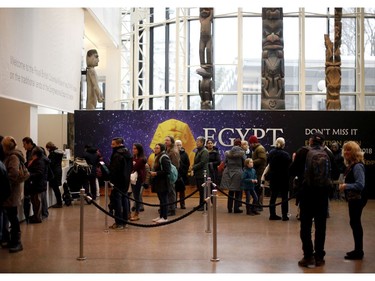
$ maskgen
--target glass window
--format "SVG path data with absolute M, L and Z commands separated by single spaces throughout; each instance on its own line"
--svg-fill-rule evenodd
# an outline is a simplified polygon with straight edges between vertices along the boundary
M 215 92 L 220 93 L 237 91 L 237 67 L 235 66 L 226 66 L 216 65 L 215 70 Z
M 165 98 L 163 97 L 159 97 L 161 98 L 152 98 L 152 105 L 153 103 L 152 109 L 155 110 L 164 110 L 165 108 Z
M 218 110 L 236 110 L 237 108 L 237 95 L 221 95 L 216 94 L 215 97 L 215 109 Z
M 189 67 L 188 71 L 189 79 L 188 88 L 188 92 L 193 93 L 198 93 L 199 90 L 198 81 L 201 80 L 201 76 L 196 73 L 196 69 L 200 68 L 199 53 L 199 36 L 195 35 L 200 33 L 200 22 L 197 20 L 193 20 L 189 22 L 190 35 L 189 36 L 189 52 L 188 63 Z
M 341 105 L 341 110 L 346 110 L 350 111 L 356 110 L 356 99 L 354 95 L 340 95 Z
M 241 72 L 243 85 L 238 86 L 238 27 L 237 8 L 218 7 L 214 9 L 215 18 L 212 25 L 214 44 L 213 52 L 214 72 L 214 93 L 215 109 L 237 110 L 237 95 L 239 91 L 243 92 L 243 110 L 260 109 L 262 38 L 262 8 L 257 8 L 243 13 L 242 42 L 243 68 Z M 326 93 L 325 76 L 325 69 L 326 49 L 323 35 L 329 33 L 330 39 L 334 42 L 334 7 L 319 7 L 305 8 L 305 30 L 299 30 L 298 8 L 283 9 L 283 25 L 285 77 L 285 101 L 287 110 L 296 110 L 300 108 L 300 91 L 303 86 L 306 93 L 306 110 L 325 110 Z M 149 64 L 153 69 L 153 88 L 149 91 L 156 96 L 150 104 L 156 109 L 163 109 L 167 106 L 171 109 L 175 109 L 175 97 L 159 97 L 167 92 L 174 96 L 177 89 L 177 83 L 185 77 L 176 78 L 176 72 L 182 64 L 177 65 L 176 52 L 176 26 L 174 22 L 166 23 L 166 10 L 169 14 L 169 19 L 175 20 L 177 9 L 173 8 L 158 7 L 153 9 L 154 22 L 161 25 L 150 29 L 154 32 L 152 41 L 153 61 Z M 356 65 L 356 41 L 358 37 L 356 33 L 358 22 L 355 17 L 361 15 L 356 13 L 357 8 L 343 8 L 342 26 L 341 53 L 341 97 L 342 110 L 356 110 L 357 95 L 360 95 L 356 80 L 362 73 L 357 72 Z M 188 109 L 200 109 L 199 81 L 203 78 L 195 72 L 200 67 L 199 54 L 200 27 L 199 16 L 199 8 L 183 9 L 179 16 L 188 16 L 187 38 L 188 42 L 187 56 L 188 70 L 187 74 L 188 92 Z M 365 73 L 365 109 L 370 111 L 374 109 L 375 83 L 375 46 L 373 32 L 375 28 L 375 8 L 365 8 Z M 304 55 L 305 85 L 299 85 L 300 67 L 300 44 L 301 32 L 303 32 L 305 51 Z M 166 37 L 166 26 L 168 27 L 169 37 Z M 127 88 L 123 86 L 122 89 L 127 93 Z M 179 108 L 182 109 L 182 98 Z
M 200 34 L 200 22 L 197 20 L 193 20 L 189 22 L 190 35 L 189 38 L 189 53 L 190 57 L 189 58 L 189 64 L 194 67 L 198 68 L 200 67 L 199 52 L 199 46 L 200 36 L 197 35 Z
M 375 96 L 366 96 L 365 99 L 365 110 L 374 111 L 375 111 Z
M 222 64 L 237 64 L 238 52 L 238 33 L 237 18 L 222 18 L 214 20 L 214 61 L 215 65 Z
M 200 106 L 201 100 L 199 95 L 190 95 L 189 98 L 189 109 L 192 110 L 197 110 L 201 109 Z
M 321 66 L 325 66 L 325 53 L 324 34 L 327 34 L 327 20 L 324 18 L 306 18 L 305 25 L 305 51 L 306 67 Z M 333 40 L 332 36 L 330 40 Z
M 372 18 L 369 17 L 365 19 L 365 93 L 375 93 L 375 38 L 374 34 L 375 28 L 375 8 L 373 9 L 365 9 L 367 13 L 372 13 Z M 374 100 L 374 96 L 368 97 L 370 102 Z M 367 101 L 366 104 L 367 107 Z
M 169 52 L 168 56 L 169 62 L 168 69 L 169 67 L 169 78 L 167 82 L 165 83 L 169 83 L 168 88 L 168 93 L 170 93 L 175 94 L 176 92 L 176 44 L 176 25 L 174 24 L 170 24 L 168 25 L 169 31 Z
M 355 84 L 356 86 L 355 79 L 355 68 L 351 69 L 345 68 L 341 68 L 341 88 L 340 92 L 343 93 L 352 93 L 356 91 Z
M 243 24 L 244 25 L 243 32 L 243 53 L 244 63 L 243 61 L 244 68 L 242 73 L 243 77 L 243 83 L 242 90 L 248 92 L 261 92 L 261 68 L 262 44 L 256 44 L 253 42 L 259 42 L 262 37 L 262 19 L 259 15 L 259 17 L 243 17 Z M 245 103 L 244 106 L 245 109 Z
M 299 95 L 295 94 L 291 95 L 291 94 L 285 96 L 285 109 L 288 110 L 298 110 L 299 108 Z
M 153 48 L 154 55 L 152 67 L 153 67 L 153 94 L 160 94 L 165 93 L 165 26 L 160 26 L 162 27 L 157 27 L 153 29 L 154 33 L 154 37 Z
M 243 109 L 246 110 L 260 110 L 261 106 L 261 98 L 260 94 L 247 94 L 243 96 Z
M 250 59 L 256 59 L 259 65 L 262 53 L 262 45 L 260 42 L 262 39 L 262 19 L 261 15 L 258 17 L 243 17 L 243 33 L 242 37 L 243 43 L 243 55 L 245 62 Z M 237 54 L 237 49 L 235 49 L 235 50 Z M 237 26 L 236 29 L 237 31 Z

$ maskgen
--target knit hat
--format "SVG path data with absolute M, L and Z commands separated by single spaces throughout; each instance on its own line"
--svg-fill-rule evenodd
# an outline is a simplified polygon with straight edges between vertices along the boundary
M 258 143 L 258 139 L 255 135 L 251 135 L 253 136 L 250 136 L 248 140 L 249 144 L 251 144 Z

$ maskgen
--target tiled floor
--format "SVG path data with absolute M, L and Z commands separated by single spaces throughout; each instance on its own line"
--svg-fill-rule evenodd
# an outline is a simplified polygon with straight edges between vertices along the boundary
M 82 256 L 80 249 L 80 202 L 76 202 L 71 206 L 60 209 L 49 209 L 50 216 L 38 225 L 21 223 L 24 251 L 10 255 L 6 249 L 0 249 L 0 273 L 244 273 L 248 274 L 257 273 L 375 273 L 375 226 L 374 222 L 375 200 L 370 200 L 364 210 L 363 217 L 365 256 L 362 261 L 348 261 L 343 258 L 346 252 L 353 249 L 353 239 L 348 220 L 347 204 L 342 201 L 331 201 L 330 206 L 331 218 L 328 218 L 326 246 L 326 266 L 308 269 L 299 267 L 296 262 L 302 257 L 301 244 L 299 236 L 299 222 L 296 218 L 296 208 L 294 200 L 290 201 L 290 221 L 269 221 L 267 208 L 258 216 L 248 216 L 244 214 L 228 214 L 226 208 L 226 197 L 219 193 L 217 213 L 217 256 L 220 260 L 216 262 L 211 261 L 213 254 L 213 233 L 207 232 L 206 220 L 207 214 L 196 212 L 174 223 L 158 227 L 148 227 L 152 219 L 157 216 L 157 208 L 146 206 L 145 211 L 140 214 L 141 220 L 136 221 L 144 227 L 130 225 L 123 231 L 108 230 L 105 226 L 105 214 L 93 205 L 84 205 L 84 225 Z M 199 199 L 195 196 L 187 200 L 187 210 L 177 209 L 177 215 L 168 219 L 174 219 L 191 210 L 197 205 Z M 158 203 L 157 197 L 144 197 L 144 201 L 150 203 Z M 101 206 L 105 207 L 105 199 L 102 195 L 97 201 Z M 113 223 L 113 218 L 107 217 L 108 226 Z M 77 260 L 78 257 L 87 257 L 84 261 Z

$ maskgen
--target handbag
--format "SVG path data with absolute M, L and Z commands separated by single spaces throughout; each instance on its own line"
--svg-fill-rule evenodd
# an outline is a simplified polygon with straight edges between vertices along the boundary
M 132 185 L 135 185 L 137 181 L 138 177 L 138 174 L 136 170 L 135 172 L 131 173 L 130 177 L 130 181 Z
M 225 163 L 226 162 L 222 161 L 221 162 L 217 168 L 219 174 L 222 174 L 225 168 Z
M 360 200 L 362 198 L 361 195 L 361 191 L 355 190 L 347 190 L 346 193 L 346 197 L 347 201 L 358 200 Z
M 265 169 L 261 177 L 261 186 L 268 188 L 270 187 L 269 174 L 270 169 L 269 164 L 268 164 Z

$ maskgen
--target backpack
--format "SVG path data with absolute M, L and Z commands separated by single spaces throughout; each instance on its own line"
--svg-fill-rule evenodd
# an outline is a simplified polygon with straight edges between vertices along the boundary
M 169 180 L 171 184 L 173 184 L 177 181 L 178 177 L 178 171 L 174 164 L 171 161 L 170 165 L 171 163 L 171 170 L 169 174 L 168 175 Z M 162 165 L 161 160 L 164 156 L 164 155 L 169 158 L 168 155 L 165 154 L 161 156 L 159 160 L 160 161 L 160 165 Z
M 316 148 L 308 148 L 309 150 L 306 157 L 305 170 L 304 180 L 307 185 L 313 187 L 326 187 L 331 185 L 331 163 L 330 158 L 326 151 L 321 147 Z

